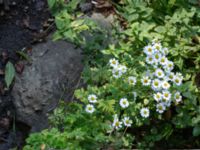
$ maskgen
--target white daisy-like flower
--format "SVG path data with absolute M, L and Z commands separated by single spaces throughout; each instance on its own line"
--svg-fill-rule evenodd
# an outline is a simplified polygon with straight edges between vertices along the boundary
M 126 127 L 131 127 L 132 122 L 133 121 L 128 118 L 130 117 L 124 117 L 123 122 Z
M 115 67 L 112 71 L 113 77 L 116 78 L 120 78 L 121 77 L 123 73 L 122 74 L 121 70 L 119 70 L 116 68 Z
M 158 92 L 153 95 L 154 99 L 158 102 L 162 100 L 162 94 L 159 92 Z
M 152 55 L 154 52 L 154 50 L 152 46 L 150 45 L 146 46 L 144 48 L 144 53 L 147 55 Z
M 145 104 L 143 105 L 148 105 L 149 104 L 149 100 L 148 99 L 144 99 L 143 103 Z
M 174 63 L 173 62 L 168 60 L 166 64 L 166 66 L 165 70 L 168 72 L 172 71 L 174 67 Z
M 122 73 L 126 73 L 127 69 L 128 68 L 124 65 L 119 65 L 119 69 Z
M 148 118 L 150 114 L 150 112 L 148 108 L 142 108 L 140 111 L 140 115 L 145 118 Z
M 162 57 L 160 53 L 159 54 L 158 52 L 153 55 L 154 60 L 156 63 L 160 62 L 161 57 Z
M 162 51 L 164 55 L 167 55 L 169 52 L 168 48 L 163 48 Z
M 165 90 L 169 89 L 171 85 L 169 84 L 170 83 L 164 80 L 163 82 L 162 80 L 162 88 Z
M 175 74 L 172 72 L 170 72 L 167 76 L 168 80 L 173 81 L 174 80 Z
M 93 94 L 90 94 L 88 97 L 88 101 L 91 103 L 96 103 L 97 101 L 97 96 Z
M 167 64 L 168 60 L 165 56 L 162 56 L 160 59 L 160 64 L 164 66 L 165 65 Z
M 171 105 L 171 100 L 166 100 L 164 102 L 163 100 L 163 104 L 167 107 L 170 107 Z
M 175 102 L 178 103 L 182 101 L 182 97 L 180 93 L 181 92 L 176 92 L 174 95 Z
M 179 76 L 175 75 L 173 81 L 177 86 L 180 86 L 182 83 L 183 78 L 182 78 Z
M 115 67 L 117 67 L 119 63 L 118 60 L 117 60 L 113 58 L 114 59 L 110 59 L 109 62 L 110 66 Z
M 156 91 L 158 91 L 160 89 L 161 85 L 161 81 L 158 79 L 154 79 L 152 82 L 152 89 Z
M 157 51 L 161 51 L 162 48 L 161 43 L 157 42 L 159 43 L 155 43 L 153 46 L 153 48 Z
M 128 83 L 131 85 L 135 85 L 136 83 L 136 77 L 132 76 L 129 76 L 128 79 Z
M 165 105 L 162 103 L 160 103 L 156 105 L 156 111 L 160 113 L 163 113 L 166 109 Z
M 150 85 L 151 81 L 151 79 L 147 76 L 143 76 L 141 80 L 142 84 L 142 85 L 146 86 Z
M 122 122 L 120 122 L 118 118 L 114 118 L 114 120 L 112 126 L 116 129 L 120 129 L 122 126 Z
M 158 68 L 157 70 L 156 68 L 155 75 L 159 78 L 163 78 L 164 77 L 164 73 L 162 69 Z
M 117 113 L 116 115 L 115 113 L 113 116 L 114 119 L 117 119 L 118 117 Z
M 122 108 L 127 108 L 129 105 L 129 103 L 127 99 L 125 98 L 121 98 L 119 103 Z
M 162 92 L 163 98 L 164 100 L 169 101 L 171 98 L 171 93 L 168 91 L 164 91 Z
M 151 55 L 150 55 L 146 57 L 146 62 L 149 64 L 154 64 L 154 57 Z
M 86 109 L 85 107 L 86 112 L 91 113 L 93 113 L 95 110 L 94 106 L 90 104 L 86 105 Z
M 176 72 L 176 76 L 177 76 L 182 79 L 183 79 L 183 75 L 182 74 L 178 72 L 177 74 Z

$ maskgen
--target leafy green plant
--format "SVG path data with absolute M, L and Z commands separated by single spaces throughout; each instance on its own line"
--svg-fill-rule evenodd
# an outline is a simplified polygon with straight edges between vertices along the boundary
M 24 149 L 38 149 L 43 145 L 47 149 L 124 149 L 122 148 L 130 149 L 136 147 L 142 149 L 149 148 L 153 149 L 158 147 L 167 148 L 186 148 L 189 144 L 190 148 L 199 148 L 200 124 L 200 98 L 199 84 L 196 79 L 198 75 L 200 62 L 200 49 L 199 40 L 200 30 L 199 26 L 200 10 L 197 6 L 196 1 L 162 0 L 164 1 L 146 0 L 126 0 L 121 4 L 116 6 L 116 11 L 126 24 L 123 28 L 116 26 L 113 29 L 112 36 L 116 42 L 111 41 L 108 46 L 101 46 L 102 38 L 107 37 L 106 32 L 98 32 L 89 29 L 98 29 L 92 22 L 91 27 L 87 27 L 87 21 L 80 19 L 77 14 L 73 16 L 64 8 L 68 4 L 62 4 L 63 10 L 54 12 L 56 18 L 57 30 L 55 37 L 67 39 L 83 46 L 84 52 L 89 59 L 85 62 L 86 66 L 83 74 L 83 78 L 87 84 L 87 88 L 83 88 L 76 90 L 75 95 L 79 102 L 75 102 L 68 104 L 62 102 L 50 117 L 52 128 L 31 135 L 27 140 L 27 144 Z M 85 42 L 85 29 L 91 32 L 91 34 L 98 34 L 97 39 Z M 59 3 L 52 3 L 50 7 L 56 10 Z M 74 11 L 75 7 L 68 6 L 74 9 L 69 9 L 69 11 Z

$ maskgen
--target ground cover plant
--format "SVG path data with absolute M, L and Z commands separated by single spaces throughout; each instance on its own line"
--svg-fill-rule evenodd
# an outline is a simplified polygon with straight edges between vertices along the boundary
M 87 84 L 86 88 L 76 89 L 75 96 L 79 101 L 68 104 L 61 102 L 59 106 L 50 117 L 51 128 L 45 130 L 40 133 L 31 134 L 24 149 L 77 149 L 127 149 L 136 148 L 143 149 L 147 148 L 151 149 L 160 148 L 200 148 L 200 96 L 199 89 L 200 45 L 199 40 L 200 28 L 199 24 L 200 16 L 200 9 L 198 1 L 186 1 L 172 0 L 168 1 L 144 0 L 130 0 L 120 1 L 117 3 L 111 1 L 116 13 L 116 20 L 111 33 L 99 27 L 87 17 L 83 17 L 82 13 L 78 11 L 78 6 L 81 1 L 70 1 L 68 4 L 61 0 L 49 0 L 49 5 L 53 12 L 58 30 L 55 34 L 54 39 L 66 39 L 81 46 L 86 56 L 85 67 L 82 77 Z M 88 41 L 85 37 L 85 31 L 92 35 L 94 40 Z M 112 34 L 112 40 L 108 43 L 104 43 L 108 36 Z

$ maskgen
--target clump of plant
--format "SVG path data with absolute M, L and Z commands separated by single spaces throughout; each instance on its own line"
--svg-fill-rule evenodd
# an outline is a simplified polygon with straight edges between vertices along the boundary
M 168 49 L 162 46 L 160 42 L 155 40 L 150 44 L 141 49 L 135 50 L 140 53 L 142 59 L 133 65 L 131 60 L 136 56 L 129 55 L 128 59 L 121 58 L 120 62 L 115 58 L 110 59 L 108 65 L 105 66 L 105 70 L 103 73 L 106 79 L 105 83 L 100 86 L 88 86 L 87 90 L 80 89 L 76 91 L 76 96 L 83 104 L 76 103 L 66 106 L 70 110 L 60 109 L 56 109 L 54 117 L 51 117 L 51 122 L 61 130 L 60 131 L 53 129 L 44 131 L 40 134 L 33 134 L 28 140 L 29 145 L 24 149 L 31 149 L 29 146 L 34 143 L 33 149 L 44 144 L 49 148 L 53 148 L 88 149 L 99 149 L 112 147 L 116 149 L 123 148 L 131 148 L 136 146 L 145 147 L 143 140 L 146 142 L 147 146 L 153 146 L 154 142 L 170 135 L 173 131 L 172 126 L 168 125 L 167 129 L 164 129 L 161 135 L 155 139 L 145 141 L 144 136 L 141 140 L 136 139 L 133 130 L 140 127 L 153 124 L 160 125 L 155 122 L 166 120 L 163 113 L 169 111 L 174 107 L 182 107 L 183 103 L 182 96 L 179 90 L 182 86 L 183 77 L 181 73 L 173 72 L 174 67 L 174 63 L 167 58 Z M 51 132 L 56 132 L 57 132 L 59 139 L 53 140 L 56 136 L 50 136 Z M 39 136 L 42 140 L 36 140 L 38 144 L 35 143 L 35 137 Z M 134 67 L 136 65 L 139 67 Z M 58 142 L 61 144 L 56 144 Z
M 28 150 L 41 148 L 46 149 L 84 149 L 88 150 L 99 149 L 120 149 L 124 148 L 128 149 L 135 148 L 187 148 L 198 148 L 200 145 L 199 141 L 200 131 L 200 98 L 199 100 L 200 93 L 196 81 L 197 73 L 200 65 L 199 60 L 200 56 L 199 49 L 199 38 L 200 32 L 198 22 L 200 14 L 195 2 L 177 1 L 165 1 L 128 0 L 123 3 L 116 6 L 117 12 L 123 19 L 126 25 L 123 30 L 117 26 L 113 31 L 112 36 L 118 42 L 111 43 L 106 48 L 102 46 L 102 38 L 108 36 L 102 32 L 97 32 L 99 40 L 93 40 L 85 42 L 84 38 L 80 39 L 78 35 L 84 30 L 75 30 L 84 27 L 85 21 L 81 21 L 76 17 L 69 21 L 68 28 L 64 22 L 65 19 L 60 21 L 61 26 L 55 35 L 63 39 L 70 39 L 67 37 L 76 37 L 69 40 L 80 44 L 84 44 L 84 52 L 89 58 L 82 76 L 84 80 L 87 84 L 87 88 L 83 88 L 76 90 L 75 95 L 79 101 L 68 104 L 62 102 L 60 105 L 49 118 L 51 123 L 52 127 L 39 133 L 32 134 L 27 140 L 27 144 L 24 148 Z M 56 14 L 56 17 L 63 19 L 60 15 L 65 13 L 66 10 L 61 13 Z M 72 31 L 75 36 L 70 35 Z M 71 23 L 76 25 L 71 27 Z

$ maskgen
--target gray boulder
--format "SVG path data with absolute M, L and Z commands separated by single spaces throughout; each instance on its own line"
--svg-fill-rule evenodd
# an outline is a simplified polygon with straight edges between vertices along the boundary
M 17 120 L 25 123 L 32 127 L 31 131 L 38 131 L 48 126 L 47 113 L 53 110 L 57 105 L 63 94 L 65 100 L 70 101 L 74 91 L 80 78 L 81 73 L 83 68 L 81 50 L 76 48 L 73 44 L 62 41 L 58 41 L 54 42 L 49 40 L 45 43 L 39 44 L 34 47 L 32 51 L 32 55 L 30 57 L 32 61 L 32 65 L 26 66 L 22 74 L 16 76 L 15 83 L 12 91 L 12 95 L 14 99 L 14 104 L 16 108 Z

